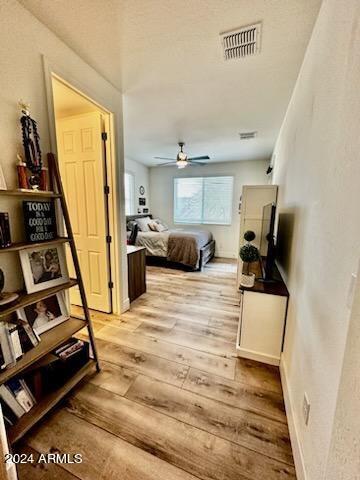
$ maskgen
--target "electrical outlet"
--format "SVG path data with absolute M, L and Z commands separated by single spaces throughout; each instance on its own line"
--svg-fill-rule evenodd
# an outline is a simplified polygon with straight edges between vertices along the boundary
M 308 425 L 310 412 L 310 403 L 309 401 L 306 393 L 304 393 L 303 402 L 303 416 L 305 424 L 306 425 Z

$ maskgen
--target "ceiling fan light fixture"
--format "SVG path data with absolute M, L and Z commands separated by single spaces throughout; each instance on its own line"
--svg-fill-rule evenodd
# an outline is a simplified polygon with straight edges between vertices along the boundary
M 188 162 L 187 162 L 186 158 L 184 159 L 178 159 L 176 163 L 178 168 L 181 169 L 181 168 L 185 168 L 187 166 Z

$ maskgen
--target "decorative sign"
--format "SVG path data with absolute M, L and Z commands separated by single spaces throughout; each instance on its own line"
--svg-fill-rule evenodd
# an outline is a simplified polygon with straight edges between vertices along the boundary
M 56 218 L 55 211 L 55 206 L 53 201 L 46 202 L 42 201 L 24 201 L 23 206 L 26 238 L 28 242 L 39 242 L 52 240 L 57 238 Z

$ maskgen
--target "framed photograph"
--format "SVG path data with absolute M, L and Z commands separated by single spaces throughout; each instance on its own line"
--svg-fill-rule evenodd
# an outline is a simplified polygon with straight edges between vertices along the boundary
M 3 172 L 1 165 L 0 166 L 0 190 L 7 190 L 7 187 Z
M 141 206 L 145 206 L 146 204 L 146 198 L 144 197 L 139 197 L 138 199 L 140 207 Z
M 63 322 L 69 318 L 69 313 L 66 304 L 64 292 L 60 292 L 49 297 L 38 301 L 21 309 L 17 310 L 17 315 L 19 319 L 27 321 L 38 335 L 39 335 Z
M 46 248 L 39 246 L 36 248 L 28 248 L 20 251 L 20 259 L 27 293 L 31 293 L 36 292 L 65 283 L 70 280 L 69 279 L 65 256 L 64 246 L 61 244 Z

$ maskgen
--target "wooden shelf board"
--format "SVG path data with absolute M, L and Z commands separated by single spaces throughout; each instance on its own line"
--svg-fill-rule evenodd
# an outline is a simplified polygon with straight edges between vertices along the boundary
M 53 240 L 41 242 L 23 242 L 13 243 L 11 246 L 3 248 L 0 249 L 0 253 L 4 252 L 8 252 L 19 251 L 28 248 L 32 248 L 45 247 L 51 245 L 62 243 L 70 242 L 72 240 L 67 237 L 59 237 Z
M 61 196 L 62 195 L 51 191 L 39 191 L 20 189 L 15 189 L 11 190 L 7 189 L 9 190 L 0 190 L 0 196 L 5 196 L 26 197 L 35 197 L 56 198 L 60 198 Z
M 70 279 L 69 281 L 60 285 L 53 287 L 37 292 L 31 294 L 27 294 L 23 293 L 16 302 L 12 303 L 9 307 L 0 310 L 0 321 L 4 321 L 5 317 L 16 311 L 18 309 L 34 303 L 38 301 L 49 297 L 63 290 L 68 289 L 74 286 L 78 283 L 76 279 Z
M 23 355 L 23 357 L 14 365 L 6 369 L 0 373 L 0 385 L 7 381 L 12 377 L 19 374 L 35 362 L 39 360 L 53 350 L 87 325 L 86 321 L 70 317 L 69 319 L 49 330 L 40 336 L 41 340 L 38 346 L 35 347 Z
M 19 420 L 15 425 L 8 430 L 8 439 L 11 444 L 17 442 L 20 438 L 26 434 L 29 429 L 33 426 L 67 394 L 74 387 L 89 373 L 95 368 L 95 361 L 91 359 L 61 387 L 57 390 L 49 394 L 37 404 L 26 414 L 22 417 Z

